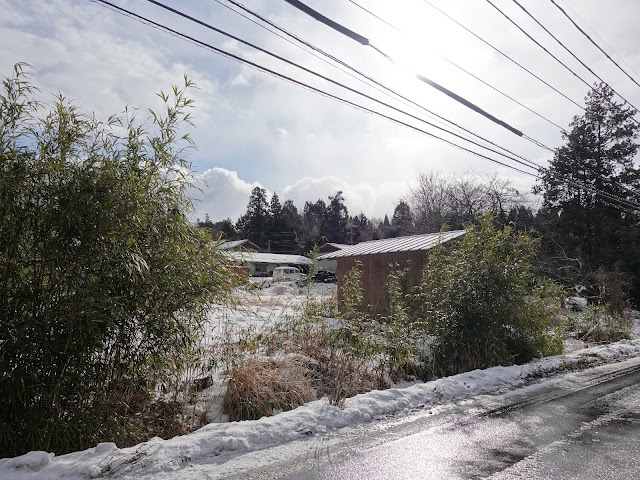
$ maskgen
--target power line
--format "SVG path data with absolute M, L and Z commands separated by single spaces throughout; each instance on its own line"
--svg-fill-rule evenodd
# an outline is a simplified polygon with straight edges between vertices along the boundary
M 467 148 L 408 123 L 325 91 L 280 73 L 204 42 L 159 23 L 116 5 L 106 0 L 90 0 L 109 7 L 118 12 L 176 36 L 184 39 L 201 47 L 212 51 L 266 73 L 278 78 L 302 87 L 360 110 L 374 115 L 441 141 L 461 150 L 467 152 L 523 174 L 539 178 L 537 174 L 526 171 Z M 534 168 L 528 165 L 524 165 L 530 168 Z
M 609 86 L 610 89 L 628 104 L 631 105 L 631 103 L 629 102 L 612 87 L 579 58 L 567 47 L 554 35 L 539 21 L 521 4 L 516 0 L 512 0 L 549 35 L 586 69 L 603 83 Z
M 541 118 L 564 132 L 565 130 L 559 125 L 515 99 L 489 83 L 452 61 L 444 57 L 440 57 L 442 59 L 471 77 L 485 85 L 515 103 Z M 371 11 L 361 6 L 352 0 L 348 0 L 352 3 L 358 6 L 370 15 L 388 25 L 395 30 L 402 33 L 400 29 L 388 22 L 378 15 Z M 235 0 L 227 0 L 232 3 L 236 4 Z M 220 0 L 214 0 L 218 2 Z M 545 146 L 544 148 L 549 148 Z
M 180 38 L 206 49 L 249 66 L 258 70 L 307 89 L 365 112 L 388 120 L 441 141 L 476 156 L 529 176 L 540 179 L 538 174 L 523 170 L 462 146 L 412 125 L 390 116 L 363 106 L 327 92 L 258 64 L 204 42 L 123 8 L 115 5 L 107 0 L 91 0 L 124 15 Z M 640 212 L 640 205 L 635 204 L 628 201 L 571 180 L 566 180 L 567 184 L 578 187 L 636 210 Z M 537 171 L 542 172 L 542 168 Z M 554 175 L 561 179 L 558 175 Z
M 312 9 L 298 0 L 285 0 L 286 2 L 320 22 L 365 46 L 369 46 L 388 59 L 395 63 L 392 57 L 384 53 L 383 51 L 371 44 L 367 38 L 358 34 Z M 518 130 L 479 107 L 466 99 L 422 75 L 418 74 L 416 78 L 436 89 L 458 102 L 482 115 L 486 118 L 521 137 L 523 136 L 522 132 Z
M 572 103 L 583 110 L 586 110 L 583 106 L 576 102 L 546 81 L 528 69 L 508 55 L 490 43 L 443 11 L 428 0 L 422 0 L 427 4 L 466 31 L 504 57 L 535 78 Z
M 352 0 L 347 0 L 349 1 L 356 6 L 387 25 L 393 29 L 397 31 L 399 31 L 399 29 L 393 25 L 377 15 L 366 8 L 357 3 L 356 1 Z
M 452 61 L 445 58 L 443 59 L 452 65 L 495 91 L 539 117 L 558 128 L 563 132 L 565 132 L 565 129 L 551 120 L 515 99 L 502 91 L 496 87 L 490 84 Z
M 401 109 L 339 82 L 265 49 L 222 30 L 198 19 L 166 5 L 156 0 L 146 0 L 149 2 L 211 30 L 226 36 L 290 65 L 358 95 L 404 115 L 447 133 L 453 136 L 502 156 L 509 159 L 526 166 L 531 166 L 524 162 L 532 163 L 525 159 L 523 161 L 470 139 L 464 137 L 456 133 L 441 127 Z M 540 167 L 536 165 L 534 168 Z
M 553 0 L 550 0 L 552 4 L 556 6 L 565 16 L 585 37 L 597 48 L 619 69 L 635 84 L 640 87 L 640 84 L 628 73 L 603 50 L 583 29 L 570 17 L 566 11 Z
M 490 0 L 486 0 L 486 2 L 499 12 L 503 16 L 526 36 L 537 45 L 544 51 L 578 79 L 584 83 L 589 89 L 592 86 L 558 58 L 548 50 L 528 33 L 519 25 L 513 20 Z
M 301 44 L 306 46 L 314 51 L 307 51 L 301 46 L 285 37 L 257 22 L 238 11 L 222 3 L 221 0 L 213 0 L 221 5 L 249 20 L 253 23 L 285 40 L 289 43 L 299 48 L 308 53 L 357 80 L 382 93 L 389 98 L 400 99 L 400 101 L 411 108 L 423 110 L 427 115 L 434 117 L 434 121 L 445 122 L 454 127 L 524 160 L 525 158 L 474 132 L 410 99 L 362 72 L 345 62 L 283 28 L 265 17 L 234 0 L 226 0 L 230 3 L 295 40 Z M 336 63 L 330 62 L 321 56 L 325 57 Z M 315 52 L 319 52 L 322 56 L 317 55 Z M 357 76 L 346 70 L 356 73 Z
M 490 0 L 486 0 L 486 2 L 499 12 L 503 16 L 526 36 L 568 71 L 583 83 L 590 89 L 592 88 L 591 84 L 585 80 L 556 56 L 552 53 L 533 37 L 516 22 Z M 603 80 L 566 47 L 525 9 L 516 0 L 512 0 L 521 8 L 539 25 L 572 55 L 577 60 L 595 76 L 602 82 L 606 84 L 607 83 Z M 633 108 L 637 113 L 638 109 L 625 98 L 609 86 L 622 100 Z

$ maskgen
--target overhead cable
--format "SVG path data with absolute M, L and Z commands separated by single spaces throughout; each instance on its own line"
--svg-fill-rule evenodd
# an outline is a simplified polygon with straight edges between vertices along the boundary
M 566 95 L 546 81 L 528 69 L 508 55 L 490 43 L 443 11 L 428 0 L 422 0 L 426 3 L 463 29 L 485 44 L 517 66 L 529 74 L 575 105 L 583 110 L 586 110 L 583 106 Z
M 538 173 L 526 171 L 467 148 L 398 119 L 335 95 L 297 80 L 251 61 L 202 41 L 116 5 L 106 0 L 91 0 L 124 15 L 163 31 L 211 51 L 283 80 L 302 87 L 319 94 L 370 114 L 374 115 L 441 141 L 461 150 L 523 174 L 539 179 L 543 170 L 539 168 Z M 640 211 L 640 206 L 628 201 L 571 180 L 564 180 L 566 183 L 596 194 L 637 211 Z
M 178 37 L 182 38 L 203 48 L 207 49 L 266 73 L 332 99 L 400 125 L 441 141 L 461 150 L 526 175 L 539 178 L 537 174 L 516 167 L 475 151 L 403 121 L 328 92 L 298 80 L 219 48 L 183 33 L 116 5 L 106 0 L 90 0 L 106 6 L 114 10 Z M 534 167 L 524 164 L 530 168 Z
M 377 47 L 371 44 L 368 39 L 360 35 L 317 12 L 304 4 L 298 0 L 285 0 L 286 2 L 310 16 L 316 20 L 343 34 L 365 46 L 369 46 L 388 59 L 395 63 L 392 57 L 385 53 Z M 482 115 L 486 118 L 521 137 L 523 136 L 522 132 L 503 121 L 455 93 L 422 75 L 418 74 L 416 78 L 445 94 L 458 102 Z
M 562 66 L 590 89 L 592 89 L 592 85 L 584 79 L 572 69 L 539 42 L 503 11 L 490 0 L 485 0 L 489 4 L 518 29 L 528 38 L 538 46 Z M 570 53 L 575 58 L 602 82 L 606 84 L 607 83 L 603 80 L 581 61 L 566 47 L 541 24 L 515 0 L 512 0 L 518 5 L 548 33 Z M 638 109 L 625 98 L 609 86 L 615 94 L 619 96 L 623 101 L 634 109 L 637 113 Z M 639 121 L 633 120 L 637 123 Z
M 516 99 L 507 94 L 496 87 L 492 85 L 450 60 L 444 58 L 444 60 L 468 75 L 505 97 L 529 111 L 549 123 L 553 125 L 559 129 L 563 132 L 565 132 L 565 129 L 556 123 L 522 103 Z
M 428 115 L 435 117 L 434 121 L 448 124 L 477 138 L 520 158 L 525 159 L 512 151 L 480 135 L 441 115 L 408 98 L 338 58 L 285 29 L 257 12 L 234 0 L 226 0 L 231 4 L 274 28 L 285 35 L 295 40 L 295 42 L 257 22 L 247 16 L 223 3 L 222 0 L 213 0 L 246 19 L 308 53 L 359 81 L 378 91 L 388 97 L 397 100 L 411 108 L 421 110 Z M 313 51 L 305 50 L 302 45 L 306 46 Z
M 374 13 L 353 0 L 349 0 L 350 2 L 356 6 L 369 14 L 393 29 L 397 31 L 399 31 L 399 29 Z
M 349 91 L 366 99 L 377 103 L 385 107 L 407 116 L 413 119 L 445 132 L 453 136 L 507 158 L 521 164 L 526 165 L 531 162 L 525 159 L 521 160 L 465 137 L 443 127 L 434 124 L 424 119 L 353 88 L 324 75 L 314 71 L 263 48 L 211 25 L 205 22 L 166 5 L 156 0 L 147 0 L 148 2 L 189 20 L 202 26 L 264 53 L 285 63 Z
M 321 14 L 298 0 L 284 0 L 288 3 L 302 11 L 316 20 L 326 25 L 340 33 L 365 46 L 370 46 L 369 41 L 366 37 L 362 36 L 338 23 Z
M 439 57 L 443 60 L 447 62 L 464 73 L 485 85 L 515 103 L 529 111 L 564 132 L 565 130 L 561 126 L 512 97 L 502 91 L 476 75 L 457 64 L 449 59 L 444 57 Z M 348 0 L 352 3 L 356 5 L 375 18 L 388 25 L 395 30 L 401 33 L 401 30 L 378 15 L 371 11 L 361 6 L 352 0 Z M 226 0 L 236 5 L 239 4 L 234 0 Z M 273 25 L 270 21 L 263 19 L 265 21 Z M 240 7 L 242 8 L 246 10 L 246 7 Z M 221 0 L 214 0 L 219 2 Z M 544 148 L 549 148 L 545 146 Z
M 608 53 L 601 48 L 576 22 L 570 17 L 566 11 L 553 0 L 550 0 L 552 4 L 556 6 L 573 25 L 599 50 L 619 69 L 635 84 L 640 87 L 640 84 L 626 71 L 616 62 L 611 57 Z

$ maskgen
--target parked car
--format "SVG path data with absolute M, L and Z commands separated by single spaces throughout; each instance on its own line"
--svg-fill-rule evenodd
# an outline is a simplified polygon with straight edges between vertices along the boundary
M 306 279 L 306 275 L 299 269 L 295 267 L 276 267 L 273 271 L 273 281 L 300 281 Z
M 320 283 L 320 282 L 327 283 L 336 283 L 337 279 L 336 274 L 330 271 L 323 270 L 319 270 L 312 278 L 314 281 Z

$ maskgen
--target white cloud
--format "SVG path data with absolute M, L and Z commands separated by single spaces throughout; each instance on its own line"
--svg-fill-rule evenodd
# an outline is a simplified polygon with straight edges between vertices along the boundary
M 257 186 L 262 186 L 257 182 L 249 183 L 239 178 L 237 172 L 222 168 L 216 167 L 208 170 L 198 177 L 197 185 L 202 191 L 191 190 L 190 194 L 196 201 L 196 216 L 202 220 L 207 212 L 213 221 L 229 218 L 235 222 L 245 211 L 252 190 Z
M 158 107 L 156 93 L 180 82 L 185 73 L 196 82 L 193 138 L 199 148 L 190 154 L 194 169 L 210 179 L 197 215 L 235 219 L 245 211 L 251 189 L 259 182 L 278 192 L 283 201 L 289 196 L 300 206 L 343 190 L 351 215 L 363 211 L 368 216 L 391 214 L 395 203 L 422 171 L 475 171 L 479 174 L 509 175 L 526 191 L 529 180 L 486 160 L 419 133 L 367 114 L 218 55 L 92 3 L 75 0 L 0 0 L 0 41 L 12 48 L 0 49 L 0 74 L 8 74 L 16 61 L 27 61 L 35 66 L 33 80 L 45 96 L 59 90 L 84 111 L 94 111 L 100 120 L 120 111 L 125 105 L 138 106 L 140 117 L 148 116 L 144 107 Z M 256 0 L 253 7 L 287 28 L 413 100 L 504 147 L 544 165 L 553 155 L 510 133 L 397 69 L 376 53 L 328 29 L 283 2 Z M 421 2 L 405 9 L 394 9 L 391 1 L 371 0 L 370 7 L 409 35 L 427 32 L 444 41 L 432 44 L 434 54 L 442 54 L 566 128 L 579 109 L 446 21 Z M 579 102 L 587 89 L 511 27 L 482 2 L 449 2 L 445 10 Z M 555 148 L 563 143 L 558 129 L 440 60 L 432 62 L 421 72 L 545 144 Z M 121 1 L 142 14 L 315 87 L 368 106 L 494 158 L 502 158 L 437 130 L 299 71 L 235 41 L 211 36 L 193 25 L 162 13 L 150 3 Z M 181 9 L 254 43 L 384 101 L 396 103 L 267 32 L 256 28 L 234 13 L 213 2 L 178 2 Z M 598 0 L 583 0 L 574 7 L 630 63 L 638 62 L 636 19 L 640 10 L 640 2 L 625 2 L 625 8 L 604 10 Z M 563 40 L 590 64 L 602 68 L 616 89 L 638 105 L 638 89 L 602 59 L 550 4 L 532 5 L 535 14 L 554 31 L 563 32 Z M 322 12 L 355 27 L 385 51 L 398 37 L 381 29 L 378 21 L 346 2 L 322 2 Z M 416 58 L 423 53 L 424 42 L 414 42 L 407 52 Z M 420 116 L 425 113 L 402 104 L 402 108 Z
M 338 191 L 342 191 L 350 215 L 356 215 L 362 211 L 369 217 L 383 218 L 385 214 L 391 215 L 398 200 L 407 190 L 407 185 L 402 183 L 383 183 L 374 188 L 365 183 L 350 183 L 337 177 L 327 176 L 319 178 L 305 177 L 287 186 L 278 194 L 282 202 L 291 199 L 301 212 L 306 201 L 314 202 L 319 199 L 326 201 Z M 218 167 L 215 167 L 198 176 L 198 185 L 203 191 L 192 190 L 189 195 L 196 200 L 196 217 L 203 219 L 206 212 L 214 221 L 230 218 L 235 222 L 245 211 L 252 190 L 257 186 L 266 188 L 258 182 L 248 182 L 239 177 L 237 172 Z M 268 188 L 268 199 L 273 190 Z
M 241 73 L 237 75 L 232 79 L 231 84 L 233 86 L 248 86 L 249 82 L 247 78 L 244 74 Z
M 389 182 L 380 183 L 374 187 L 367 183 L 351 183 L 340 178 L 331 176 L 327 176 L 319 178 L 305 177 L 292 184 L 285 187 L 280 199 L 291 199 L 299 209 L 303 207 L 305 201 L 315 202 L 318 198 L 328 202 L 328 196 L 333 196 L 338 191 L 342 191 L 350 215 L 356 215 L 362 211 L 369 217 L 382 217 L 386 214 L 391 215 L 398 200 L 407 190 L 407 184 L 401 182 L 397 183 Z

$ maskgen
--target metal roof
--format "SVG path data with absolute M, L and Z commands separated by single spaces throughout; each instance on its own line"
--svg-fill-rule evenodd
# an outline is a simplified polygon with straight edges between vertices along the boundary
M 216 245 L 219 250 L 233 250 L 246 245 L 250 248 L 254 248 L 258 249 L 260 248 L 248 239 L 241 240 L 229 241 L 224 241 Z
M 283 264 L 308 265 L 313 263 L 309 258 L 298 255 L 293 255 L 269 253 L 261 253 L 244 251 L 246 252 L 223 252 L 231 258 L 238 261 L 256 263 Z
M 441 243 L 445 243 L 466 233 L 466 230 L 457 230 L 455 231 L 443 232 L 375 240 L 360 243 L 355 245 L 351 245 L 337 251 L 328 253 L 318 257 L 319 260 L 368 255 L 383 253 L 388 253 L 412 251 L 426 251 Z

